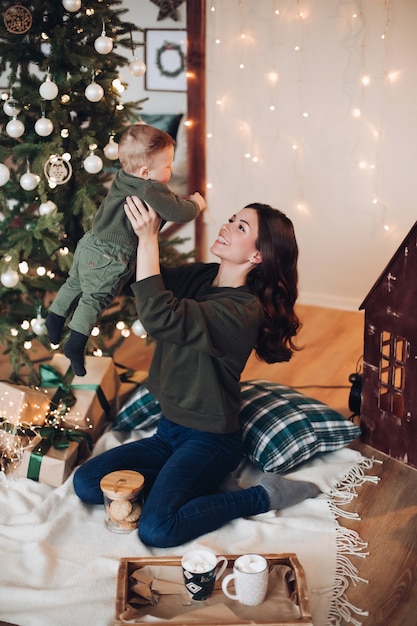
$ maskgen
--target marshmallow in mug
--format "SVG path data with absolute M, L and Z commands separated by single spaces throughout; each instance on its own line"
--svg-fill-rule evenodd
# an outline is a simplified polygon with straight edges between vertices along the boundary
M 214 567 L 212 559 L 205 558 L 204 553 L 202 552 L 195 551 L 188 554 L 186 554 L 182 564 L 185 569 L 191 572 L 198 573 L 202 573 L 210 571 Z
M 263 571 L 265 568 L 265 560 L 264 558 L 254 554 L 250 554 L 246 555 L 243 555 L 236 560 L 235 565 L 238 570 L 244 573 L 257 573 Z

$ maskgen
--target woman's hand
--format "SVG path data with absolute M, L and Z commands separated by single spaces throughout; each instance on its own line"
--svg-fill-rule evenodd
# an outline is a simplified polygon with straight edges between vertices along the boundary
M 126 215 L 130 222 L 135 233 L 138 237 L 137 262 L 136 276 L 138 281 L 160 273 L 159 256 L 159 246 L 158 235 L 161 223 L 161 219 L 151 206 L 146 207 L 138 197 L 134 196 L 127 196 L 124 208 Z
M 138 237 L 153 236 L 158 236 L 161 223 L 161 219 L 151 206 L 146 205 L 136 196 L 127 196 L 124 208 L 126 215 L 130 222 L 135 233 Z

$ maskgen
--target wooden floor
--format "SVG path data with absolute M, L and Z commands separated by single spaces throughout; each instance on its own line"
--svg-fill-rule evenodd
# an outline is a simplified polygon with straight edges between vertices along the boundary
M 361 515 L 359 520 L 340 520 L 340 523 L 356 530 L 368 546 L 369 555 L 365 558 L 352 557 L 360 576 L 369 581 L 349 588 L 347 595 L 352 604 L 368 611 L 370 616 L 355 616 L 365 626 L 417 626 L 417 471 L 359 442 L 351 446 L 361 451 L 365 456 L 383 460 L 382 464 L 375 464 L 372 472 L 380 477 L 379 484 L 367 483 L 358 489 L 358 495 L 348 507 Z M 251 357 L 243 374 L 243 379 L 267 379 L 291 386 L 326 403 L 347 417 L 351 415 L 348 405 L 350 389 L 349 375 L 360 369 L 363 345 L 363 312 L 350 312 L 299 305 L 298 312 L 303 323 L 298 343 L 304 347 L 289 363 L 267 365 Z M 115 354 L 115 362 L 137 369 L 147 369 L 152 355 L 152 347 L 136 337 L 130 337 Z M 0 379 L 8 378 L 10 368 L 5 357 L 0 355 Z

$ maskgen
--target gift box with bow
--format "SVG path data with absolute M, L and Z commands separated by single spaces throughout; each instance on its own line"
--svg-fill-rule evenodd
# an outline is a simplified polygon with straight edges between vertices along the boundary
M 80 445 L 85 441 L 91 450 L 92 444 L 89 434 L 74 430 L 62 430 L 52 427 L 38 428 L 38 435 L 32 445 L 24 450 L 21 461 L 14 471 L 15 475 L 29 478 L 36 481 L 56 487 L 62 484 L 70 474 L 78 459 Z
M 47 390 L 51 405 L 50 410 L 50 418 L 55 414 L 65 428 L 78 430 L 88 433 L 93 442 L 97 441 L 104 428 L 106 421 L 113 418 L 114 404 L 120 383 L 113 361 L 110 357 L 97 357 L 89 356 L 85 357 L 87 373 L 84 377 L 74 376 L 68 359 L 63 354 L 56 354 L 49 364 L 41 364 L 39 368 L 41 379 L 41 387 Z

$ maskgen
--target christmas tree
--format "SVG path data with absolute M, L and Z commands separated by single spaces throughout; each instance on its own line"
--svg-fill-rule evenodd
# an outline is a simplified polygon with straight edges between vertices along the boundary
M 142 29 L 122 19 L 128 10 L 120 8 L 123 0 L 90 0 L 82 5 L 81 0 L 33 0 L 28 7 L 15 3 L 2 3 L 3 13 L 0 25 L 0 71 L 5 86 L 0 114 L 0 342 L 10 356 L 14 378 L 18 380 L 22 366 L 28 367 L 30 383 L 38 383 L 34 361 L 37 352 L 33 348 L 37 341 L 50 348 L 44 325 L 47 308 L 67 275 L 77 242 L 89 228 L 117 167 L 117 139 L 128 124 L 137 119 L 143 101 L 122 102 L 121 95 L 125 86 L 120 82 L 118 68 L 128 65 L 133 77 L 145 73 L 144 64 L 135 57 L 135 48 L 143 44 L 133 38 Z M 88 348 L 91 353 L 97 346 L 105 350 L 106 338 L 112 338 L 116 329 L 129 328 L 137 321 L 132 297 L 126 295 L 101 315 L 98 325 L 99 335 L 90 338 Z M 118 336 L 121 342 L 129 331 Z

